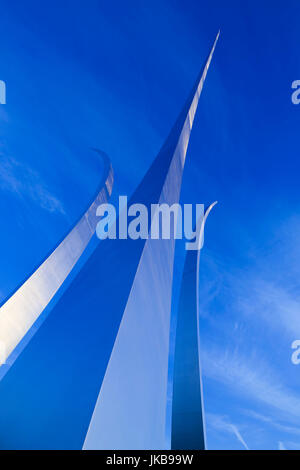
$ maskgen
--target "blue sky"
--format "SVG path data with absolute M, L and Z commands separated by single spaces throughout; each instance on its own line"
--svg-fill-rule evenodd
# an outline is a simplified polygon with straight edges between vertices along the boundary
M 56 2 L 10 2 L 1 0 L 0 77 L 7 84 L 7 104 L 0 106 L 0 180 L 1 240 L 0 299 L 6 297 L 32 270 L 72 225 L 87 205 L 98 184 L 101 166 L 90 147 L 99 147 L 109 154 L 115 170 L 114 195 L 131 193 L 151 164 L 189 92 L 219 28 L 221 36 L 207 79 L 193 129 L 184 176 L 182 201 L 187 203 L 220 201 L 207 222 L 205 244 L 201 260 L 201 333 L 208 448 L 253 449 L 300 448 L 300 430 L 298 426 L 300 411 L 300 368 L 291 364 L 291 343 L 300 337 L 299 304 L 300 300 L 299 277 L 300 195 L 298 187 L 299 162 L 298 143 L 300 108 L 291 103 L 291 82 L 300 78 L 298 17 L 300 9 L 298 1 L 217 1 L 213 3 L 187 0 Z M 179 259 L 183 248 L 178 246 Z

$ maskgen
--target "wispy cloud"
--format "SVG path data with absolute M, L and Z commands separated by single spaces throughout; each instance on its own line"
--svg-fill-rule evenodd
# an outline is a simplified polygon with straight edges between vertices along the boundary
M 249 450 L 249 448 L 245 441 L 244 440 L 236 426 L 236 425 L 231 424 L 231 427 L 238 440 L 239 440 L 246 449 L 247 450 Z
M 298 425 L 300 414 L 299 375 L 300 367 L 293 366 L 291 362 L 291 343 L 296 339 L 300 339 L 300 256 L 299 246 L 300 226 L 300 214 L 294 214 L 272 226 L 274 230 L 263 246 L 256 246 L 249 241 L 249 248 L 235 265 L 206 250 L 205 266 L 202 266 L 205 282 L 201 297 L 202 335 L 201 347 L 203 370 L 205 377 L 217 382 L 206 381 L 208 389 L 226 393 L 229 398 L 221 408 L 214 396 L 208 396 L 207 401 L 210 410 L 217 410 L 235 417 L 246 408 L 262 411 L 261 415 L 245 417 L 245 421 L 251 430 L 254 446 L 270 448 L 272 440 L 270 436 L 274 435 L 273 445 L 277 446 L 279 441 L 289 448 L 293 448 L 289 441 L 293 435 L 295 442 L 300 435 L 300 429 Z
M 284 414 L 294 418 L 300 419 L 300 399 L 299 395 L 282 384 L 282 378 L 276 374 L 269 364 L 253 353 L 249 352 L 248 356 L 243 355 L 238 351 L 223 351 L 212 347 L 203 351 L 203 371 L 206 376 L 219 382 L 227 386 L 231 391 L 241 394 L 241 396 L 253 399 L 257 402 L 263 403 L 271 407 Z
M 266 322 L 270 328 L 285 332 L 295 338 L 300 338 L 300 293 L 283 287 L 274 281 L 261 279 L 248 279 L 248 294 L 245 294 L 244 298 L 239 297 L 237 307 L 242 315 L 249 317 L 250 315 L 259 316 L 260 320 Z
M 240 321 L 245 321 L 250 328 L 261 327 L 264 322 L 268 331 L 278 332 L 294 339 L 300 339 L 300 254 L 298 241 L 300 236 L 300 214 L 293 214 L 285 219 L 281 220 L 276 227 L 262 253 L 262 247 L 249 247 L 249 253 L 245 256 L 244 265 L 232 266 L 228 270 L 228 264 L 211 254 L 206 261 L 205 269 L 212 272 L 210 282 L 206 282 L 201 305 L 201 312 L 205 318 L 210 316 L 211 304 L 222 295 L 225 299 L 224 306 L 226 313 L 236 315 Z
M 56 212 L 61 214 L 65 214 L 63 206 L 60 200 L 53 195 L 42 181 L 39 174 L 35 171 L 14 159 L 14 158 L 5 156 L 0 153 L 0 188 L 3 190 L 8 191 L 23 199 L 29 199 L 40 206 L 43 209 L 49 212 Z
M 237 427 L 234 423 L 233 425 L 226 416 L 216 415 L 218 414 L 207 413 L 206 415 L 207 425 L 213 427 L 213 428 L 222 432 L 227 432 L 235 435 L 238 440 L 243 446 L 246 450 L 250 450 L 248 446 Z
M 245 410 L 245 414 L 257 420 L 267 424 L 286 434 L 296 435 L 300 435 L 300 427 L 293 426 L 289 425 L 277 420 L 272 416 L 266 416 L 260 413 L 255 412 L 251 410 Z

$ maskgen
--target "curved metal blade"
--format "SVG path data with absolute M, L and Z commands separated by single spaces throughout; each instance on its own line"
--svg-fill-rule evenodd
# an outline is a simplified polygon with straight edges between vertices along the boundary
M 93 201 L 75 226 L 33 273 L 3 304 L 0 309 L 0 366 L 5 363 L 8 357 L 14 350 L 47 306 L 72 270 L 90 241 L 95 231 L 98 220 L 96 216 L 96 209 L 99 204 L 107 202 L 111 194 L 113 185 L 113 170 L 109 158 L 104 152 L 94 149 L 100 155 L 104 163 L 104 173 L 97 193 Z

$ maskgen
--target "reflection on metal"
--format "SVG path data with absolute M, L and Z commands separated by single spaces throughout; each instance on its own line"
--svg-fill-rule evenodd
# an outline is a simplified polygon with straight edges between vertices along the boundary
M 200 233 L 198 250 L 188 251 L 186 257 L 183 274 L 178 309 L 174 364 L 173 389 L 172 412 L 172 435 L 171 448 L 175 450 L 205 450 L 205 438 L 203 404 L 200 353 L 199 303 L 199 273 L 200 253 L 203 246 L 204 228 L 206 220 L 210 212 L 217 202 L 208 207 L 202 220 L 198 221 L 196 232 Z
M 210 205 L 205 212 L 203 219 L 199 221 L 199 227 L 197 227 L 197 231 L 198 229 L 200 233 L 200 235 L 198 239 L 198 250 L 197 248 L 198 254 L 198 260 L 200 260 L 200 256 L 199 251 L 200 250 L 203 248 L 204 242 L 204 230 L 206 221 L 208 216 L 213 208 L 218 202 L 216 201 Z
M 0 384 L 0 449 L 80 449 L 84 445 L 85 449 L 145 448 L 169 448 L 171 440 L 170 423 L 166 424 L 168 361 L 169 355 L 171 289 L 173 270 L 174 240 L 115 239 L 106 239 L 101 242 L 63 293 L 47 318 Z M 166 202 L 170 204 L 179 200 L 182 173 L 190 134 L 198 101 L 212 55 L 213 49 L 185 105 L 161 150 L 130 199 L 129 204 L 144 204 L 150 212 L 151 204 Z
M 97 195 L 88 209 L 74 227 L 56 248 L 37 269 L 15 292 L 0 308 L 0 342 L 1 348 L 0 361 L 0 365 L 4 363 L 20 342 L 47 306 L 72 270 L 90 241 L 95 231 L 97 222 L 100 219 L 96 217 L 96 209 L 99 204 L 107 202 L 112 192 L 113 180 L 113 170 L 109 159 L 105 153 L 96 150 L 102 157 L 104 164 L 104 174 Z
M 148 239 L 145 244 L 127 302 L 102 385 L 84 444 L 84 449 L 165 449 L 169 446 L 166 436 L 167 385 L 168 379 L 170 318 L 175 240 L 172 238 L 168 240 L 158 240 Z M 217 41 L 217 37 L 208 59 L 188 105 L 172 133 L 172 146 L 167 148 L 166 152 L 171 152 L 171 162 L 159 198 L 159 204 L 165 203 L 171 205 L 179 201 L 182 175 L 191 131 L 199 99 Z

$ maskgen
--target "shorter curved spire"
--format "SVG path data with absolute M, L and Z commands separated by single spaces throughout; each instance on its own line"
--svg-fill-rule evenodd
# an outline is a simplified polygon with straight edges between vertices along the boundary
M 102 178 L 96 195 L 86 211 L 73 228 L 44 261 L 40 265 L 27 279 L 2 305 L 0 309 L 0 366 L 3 365 L 45 309 L 74 267 L 94 234 L 98 220 L 96 216 L 96 209 L 100 204 L 108 201 L 112 192 L 114 176 L 112 166 L 109 157 L 102 151 L 93 148 L 101 157 L 104 165 Z
M 200 353 L 199 301 L 199 274 L 200 254 L 203 244 L 205 223 L 210 212 L 217 202 L 213 202 L 206 210 L 204 215 L 197 223 L 197 237 L 199 241 L 197 250 L 187 251 L 182 278 L 178 310 L 175 346 L 173 385 L 171 448 L 175 450 L 205 450 L 205 430 Z

